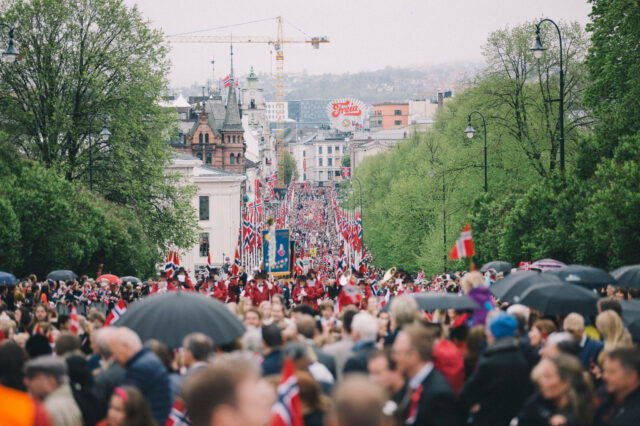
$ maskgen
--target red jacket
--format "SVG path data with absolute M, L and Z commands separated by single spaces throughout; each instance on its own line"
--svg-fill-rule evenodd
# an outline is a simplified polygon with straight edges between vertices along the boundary
M 226 303 L 229 293 L 227 285 L 224 280 L 222 280 L 218 282 L 218 283 L 215 287 L 215 288 L 213 292 L 213 297 L 214 297 L 219 300 L 223 303 Z
M 444 377 L 450 385 L 454 393 L 457 395 L 463 387 L 465 379 L 465 374 L 463 354 L 455 344 L 448 340 L 441 339 L 437 341 L 433 349 L 433 360 L 434 366 Z
M 237 278 L 233 278 L 231 279 L 230 279 L 227 287 L 228 291 L 228 302 L 231 303 L 231 302 L 236 303 L 238 302 L 238 280 Z
M 318 305 L 317 301 L 321 298 L 324 293 L 324 289 L 319 281 L 316 281 L 315 284 L 309 285 L 309 282 L 303 287 L 296 285 L 292 293 L 292 301 L 298 305 L 301 304 L 306 304 L 312 307 L 317 310 Z
M 249 291 L 246 295 L 251 298 L 253 305 L 257 307 L 261 303 L 265 301 L 269 301 L 271 296 L 276 293 L 275 285 L 272 285 L 272 287 L 270 290 L 267 282 L 262 282 L 262 290 L 260 290 L 257 282 L 253 282 L 250 286 Z

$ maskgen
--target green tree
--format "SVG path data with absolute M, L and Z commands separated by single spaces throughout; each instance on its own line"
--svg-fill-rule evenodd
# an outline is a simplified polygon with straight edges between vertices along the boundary
M 93 165 L 94 190 L 115 203 L 128 206 L 133 209 L 158 252 L 171 245 L 186 247 L 195 243 L 195 215 L 188 192 L 175 185 L 175 179 L 165 174 L 164 168 L 172 155 L 165 142 L 173 121 L 172 113 L 161 108 L 157 103 L 167 86 L 166 78 L 168 63 L 161 33 L 152 29 L 136 8 L 129 9 L 119 0 L 16 0 L 3 13 L 2 20 L 15 27 L 16 40 L 21 52 L 21 60 L 9 66 L 0 67 L 0 127 L 23 155 L 61 173 L 68 181 L 88 184 L 90 175 L 90 161 Z M 97 136 L 106 124 L 112 135 L 107 141 Z
M 341 162 L 341 166 L 344 167 L 351 167 L 350 156 L 347 154 L 346 154 L 342 157 Z
M 2 270 L 12 271 L 21 263 L 20 250 L 21 240 L 20 223 L 13 209 L 11 202 L 0 194 L 0 216 L 3 220 L 0 220 L 0 241 L 2 241 L 2 250 L 0 250 L 0 265 L 2 265 Z
M 286 186 L 291 182 L 292 178 L 298 179 L 298 173 L 295 158 L 287 151 L 283 151 L 283 164 L 284 182 Z

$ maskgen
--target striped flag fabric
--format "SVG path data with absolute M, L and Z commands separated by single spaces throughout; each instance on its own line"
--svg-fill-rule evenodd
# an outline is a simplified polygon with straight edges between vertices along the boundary
M 169 416 L 164 426 L 188 426 L 191 424 L 187 413 L 186 405 L 183 400 L 179 396 L 175 400 L 170 412 Z
M 75 335 L 78 335 L 80 331 L 80 326 L 78 317 L 75 305 L 72 305 L 69 316 L 69 331 Z
M 207 277 L 212 276 L 212 272 L 214 268 L 212 267 L 211 260 L 210 252 L 208 250 L 207 253 L 207 262 L 205 276 Z
M 231 275 L 234 276 L 238 276 L 241 264 L 240 254 L 239 247 L 239 243 L 235 250 L 234 262 L 231 269 Z
M 273 405 L 272 410 L 271 426 L 303 426 L 302 414 L 299 397 L 299 388 L 297 382 L 297 378 L 295 375 L 295 367 L 292 358 L 286 358 L 283 367 L 281 380 L 277 390 L 278 395 L 276 403 Z
M 473 257 L 475 253 L 470 224 L 466 224 L 461 233 L 456 243 L 450 252 L 449 257 L 453 260 L 470 257 Z
M 167 258 L 165 262 L 164 268 L 167 278 L 169 278 L 172 276 L 175 269 L 173 251 L 170 251 Z
M 112 325 L 126 312 L 127 308 L 125 301 L 121 298 L 118 303 L 112 308 L 107 317 L 104 324 L 106 326 Z

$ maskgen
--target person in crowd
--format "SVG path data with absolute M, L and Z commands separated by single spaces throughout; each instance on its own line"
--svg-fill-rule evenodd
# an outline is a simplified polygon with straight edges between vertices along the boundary
M 453 391 L 456 395 L 460 392 L 465 381 L 464 357 L 459 348 L 449 340 L 444 338 L 444 329 L 441 324 L 433 323 L 427 323 L 423 325 L 431 328 L 436 338 L 433 349 L 432 357 L 434 366 L 445 378 L 450 385 Z
M 407 384 L 402 372 L 398 368 L 392 354 L 390 347 L 382 350 L 378 350 L 369 356 L 368 364 L 369 378 L 371 382 L 384 388 L 390 397 L 389 400 L 393 402 L 397 408 L 404 398 L 407 388 Z
M 260 370 L 252 360 L 240 355 L 224 355 L 215 358 L 209 366 L 190 378 L 186 380 L 183 393 L 191 425 L 196 426 L 234 426 L 238 425 L 251 426 L 263 426 L 270 417 L 272 405 L 275 401 L 275 394 L 272 387 L 261 377 Z
M 73 396 L 71 388 L 68 383 L 67 368 L 65 363 L 62 359 L 49 355 L 38 357 L 27 362 L 25 366 L 25 381 L 28 392 L 35 398 L 43 401 L 44 406 L 51 418 L 53 425 L 58 426 L 81 426 L 84 424 L 82 414 Z
M 269 301 L 265 301 L 260 304 L 260 305 L 258 309 L 261 313 L 262 321 L 262 325 L 267 325 L 272 323 L 273 322 L 272 313 L 272 303 Z
M 604 360 L 603 377 L 608 395 L 598 408 L 596 415 L 595 426 L 632 426 L 637 425 L 640 418 L 640 349 L 636 348 L 618 348 L 606 353 Z
M 383 411 L 387 399 L 382 387 L 372 384 L 366 377 L 356 374 L 348 377 L 338 386 L 333 396 L 333 408 L 327 426 L 350 426 L 354 425 L 363 426 L 383 426 L 385 419 Z
M 354 342 L 352 349 L 352 354 L 346 362 L 344 367 L 343 374 L 356 373 L 367 373 L 367 365 L 369 356 L 376 350 L 376 340 L 378 328 L 376 319 L 365 311 L 362 311 L 354 316 L 351 327 L 352 331 L 351 335 Z
M 546 358 L 553 358 L 563 353 L 580 357 L 580 347 L 578 341 L 577 343 L 572 334 L 568 332 L 555 332 L 550 334 L 545 345 L 540 352 L 541 357 Z
M 470 423 L 474 425 L 508 425 L 510 420 L 517 414 L 524 401 L 532 392 L 529 376 L 530 368 L 516 337 L 517 321 L 513 316 L 505 313 L 497 313 L 488 317 L 487 337 L 488 347 L 481 356 L 475 371 L 465 384 L 460 394 L 460 402 L 465 412 L 469 413 Z
M 23 349 L 19 345 L 14 342 L 9 340 L 6 340 L 0 343 L 0 385 L 21 391 L 25 391 L 23 366 L 27 359 L 27 355 Z
M 111 398 L 106 418 L 97 426 L 156 426 L 157 424 L 152 415 L 147 402 L 145 398 L 137 388 L 131 386 L 115 387 Z
M 484 326 L 481 325 L 472 327 L 469 331 L 465 343 L 463 357 L 464 359 L 465 377 L 470 377 L 475 371 L 481 354 L 485 349 L 487 344 L 486 339 L 486 331 Z
M 148 401 L 155 420 L 159 424 L 164 424 L 168 416 L 172 402 L 172 398 L 168 372 L 161 360 L 148 348 L 143 346 L 141 340 L 135 332 L 125 327 L 115 327 L 105 336 L 114 360 L 126 369 L 125 382 L 138 388 Z
M 170 389 L 171 401 L 174 401 L 180 390 L 182 377 L 181 376 L 175 361 L 174 353 L 163 343 L 157 339 L 149 339 L 143 344 L 150 349 L 153 354 L 155 354 L 165 367 L 168 374 Z
M 529 332 L 528 335 L 530 343 L 533 347 L 539 351 L 543 348 L 550 334 L 556 331 L 556 327 L 552 320 L 545 319 L 539 319 L 533 323 Z
M 262 314 L 257 308 L 251 307 L 245 311 L 243 321 L 246 327 L 258 328 L 261 327 L 262 321 Z
M 330 371 L 334 378 L 336 377 L 336 367 L 335 358 L 325 352 L 317 346 L 313 339 L 316 337 L 317 328 L 316 327 L 316 321 L 309 315 L 301 315 L 296 321 L 297 332 L 304 340 L 307 345 L 312 348 L 319 362 L 324 365 Z
M 532 380 L 536 383 L 538 390 L 525 404 L 515 420 L 510 423 L 514 426 L 541 426 L 546 425 L 583 426 L 591 426 L 595 409 L 595 396 L 593 386 L 589 377 L 583 370 L 580 360 L 575 355 L 561 354 L 553 358 L 543 358 L 531 373 Z
M 296 374 L 297 383 L 299 388 L 299 394 L 302 418 L 304 426 L 323 426 L 325 416 L 329 406 L 328 398 L 322 393 L 322 389 L 320 385 L 308 372 L 302 371 L 297 371 Z
M 185 336 L 182 343 L 183 353 L 182 361 L 186 369 L 185 378 L 197 373 L 208 365 L 208 361 L 212 354 L 214 347 L 214 343 L 212 339 L 203 333 L 198 332 L 194 332 Z
M 283 363 L 282 349 L 283 341 L 280 328 L 274 324 L 269 324 L 271 325 L 262 326 L 261 332 L 263 343 L 263 360 L 261 365 L 263 376 L 278 374 L 281 372 Z
M 356 308 L 346 308 L 342 313 L 342 334 L 341 339 L 336 342 L 328 344 L 323 347 L 324 351 L 335 358 L 336 362 L 336 371 L 338 380 L 342 379 L 345 364 L 351 355 L 354 343 L 351 337 L 353 319 L 357 312 Z
M 464 275 L 461 280 L 461 285 L 464 293 L 468 295 L 478 306 L 478 308 L 474 310 L 471 321 L 471 326 L 480 325 L 484 325 L 488 314 L 495 307 L 492 301 L 493 297 L 489 290 L 489 288 L 485 286 L 485 278 L 479 271 L 473 271 Z
M 579 356 L 585 370 L 589 371 L 596 362 L 604 346 L 602 342 L 590 338 L 584 333 L 585 327 L 584 318 L 579 313 L 572 313 L 566 316 L 563 323 L 563 329 L 571 334 L 580 347 L 580 352 Z
M 409 296 L 401 296 L 393 299 L 391 303 L 390 310 L 392 319 L 391 324 L 392 331 L 385 340 L 385 346 L 389 346 L 393 344 L 395 338 L 402 328 L 406 325 L 413 323 L 418 318 L 419 312 L 418 306 L 416 300 Z
M 606 310 L 612 310 L 616 312 L 622 318 L 622 307 L 619 300 L 614 297 L 605 297 L 598 300 L 597 304 L 598 314 Z
M 94 393 L 101 406 L 102 411 L 102 417 L 106 416 L 107 404 L 115 387 L 121 385 L 125 382 L 126 370 L 113 359 L 106 337 L 112 332 L 112 328 L 104 328 L 98 330 L 91 335 L 92 351 L 100 357 L 102 366 L 94 374 Z
M 603 349 L 597 361 L 601 363 L 605 354 L 615 349 L 622 347 L 633 347 L 632 339 L 630 334 L 624 326 L 622 319 L 614 310 L 605 310 L 596 316 L 596 327 L 600 333 L 604 341 Z
M 436 338 L 434 332 L 417 322 L 404 326 L 394 342 L 392 352 L 399 370 L 403 372 L 408 381 L 408 387 L 397 413 L 403 424 L 432 426 L 431 425 L 453 426 L 461 424 L 459 413 L 455 398 L 450 386 L 443 376 L 433 366 L 433 348 Z

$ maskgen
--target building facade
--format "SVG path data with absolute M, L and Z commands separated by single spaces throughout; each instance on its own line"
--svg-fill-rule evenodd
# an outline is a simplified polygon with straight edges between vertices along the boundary
M 252 66 L 248 76 L 247 76 L 245 85 L 241 90 L 241 104 L 242 118 L 247 117 L 248 123 L 251 127 L 262 127 L 267 119 L 267 111 L 262 88 Z
M 374 104 L 370 118 L 370 130 L 391 129 L 407 126 L 409 123 L 409 103 L 379 103 Z
M 197 191 L 192 200 L 192 205 L 196 211 L 200 230 L 198 242 L 194 247 L 180 253 L 181 265 L 191 272 L 192 276 L 203 270 L 207 264 L 207 255 L 211 254 L 211 261 L 214 266 L 221 266 L 226 257 L 233 258 L 239 234 L 243 184 L 246 178 L 242 175 L 218 169 L 205 164 L 196 157 L 186 154 L 177 154 L 167 168 L 168 173 L 182 175 L 181 184 L 197 186 Z

